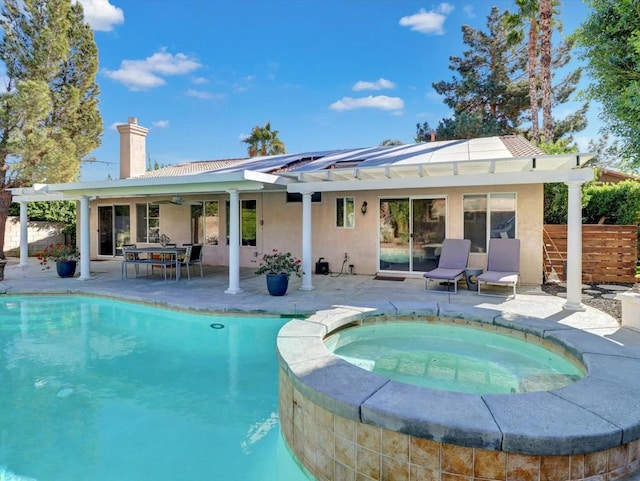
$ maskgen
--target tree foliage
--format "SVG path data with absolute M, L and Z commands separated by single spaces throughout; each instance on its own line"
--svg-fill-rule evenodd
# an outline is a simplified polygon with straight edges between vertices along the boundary
M 638 224 L 640 220 L 640 183 L 633 180 L 626 180 L 615 184 L 609 183 L 602 184 L 594 183 L 586 184 L 583 189 L 583 222 L 593 224 L 603 221 L 605 224 L 628 225 Z
M 537 143 L 540 139 L 539 125 L 538 78 L 537 74 L 539 33 L 538 19 L 539 5 L 538 0 L 514 0 L 519 11 L 507 14 L 505 18 L 506 25 L 508 29 L 507 40 L 510 45 L 517 45 L 521 43 L 525 40 L 525 24 L 529 25 L 528 31 L 526 36 L 527 48 L 527 76 L 530 108 L 531 132 L 532 139 Z
M 431 131 L 435 132 L 435 129 L 432 129 L 427 120 L 421 124 L 419 123 L 416 124 L 416 135 L 413 140 L 417 143 L 431 142 Z
M 274 155 L 286 153 L 285 145 L 278 137 L 279 131 L 275 130 L 271 130 L 270 122 L 266 122 L 263 127 L 258 126 L 254 126 L 249 136 L 241 142 L 246 143 L 249 157 Z
M 443 98 L 444 103 L 453 110 L 453 117 L 440 122 L 437 131 L 437 139 L 464 138 L 478 137 L 481 132 L 484 136 L 514 133 L 521 120 L 521 114 L 527 103 L 527 83 L 518 79 L 526 60 L 509 45 L 505 20 L 505 13 L 501 13 L 497 7 L 493 7 L 487 19 L 487 33 L 466 25 L 462 26 L 463 43 L 468 46 L 461 57 L 451 55 L 449 68 L 459 74 L 448 81 L 433 82 L 433 87 Z
M 99 145 L 103 127 L 98 108 L 98 87 L 95 81 L 98 66 L 97 50 L 91 28 L 85 23 L 81 3 L 69 0 L 5 0 L 0 11 L 0 26 L 3 35 L 0 44 L 0 61 L 4 64 L 6 89 L 0 96 L 0 233 L 4 231 L 12 197 L 5 189 L 25 186 L 40 182 L 65 182 L 77 179 L 81 163 Z M 0 235 L 0 256 L 4 245 L 4 239 Z
M 573 41 L 568 39 L 558 43 L 541 62 L 541 44 L 548 48 L 550 39 L 548 23 L 554 28 L 561 28 L 559 23 L 546 17 L 544 29 L 539 28 L 541 0 L 516 0 L 517 13 L 501 12 L 494 6 L 487 18 L 487 32 L 466 26 L 462 28 L 464 44 L 469 47 L 461 57 L 450 56 L 450 69 L 458 74 L 450 81 L 435 82 L 433 86 L 453 112 L 453 116 L 440 121 L 436 130 L 438 140 L 468 138 L 519 133 L 526 135 L 537 143 L 543 140 L 549 143 L 556 143 L 559 139 L 573 141 L 572 134 L 586 128 L 587 102 L 565 118 L 553 119 L 549 113 L 549 106 L 556 107 L 572 99 L 581 77 L 581 69 L 576 69 L 552 84 L 553 73 L 566 66 L 570 60 Z M 428 124 L 416 125 L 416 141 L 429 141 Z M 547 134 L 540 136 L 538 127 L 538 110 L 543 106 L 543 125 L 547 130 Z M 556 0 L 544 3 L 545 8 L 551 6 L 551 15 L 555 13 Z M 543 65 L 551 69 L 548 73 L 537 66 Z M 528 22 L 529 28 L 527 36 L 524 27 Z M 543 43 L 541 31 L 546 37 Z
M 76 203 L 73 201 L 66 201 L 42 202 L 31 202 L 27 204 L 27 215 L 29 219 L 34 221 L 61 222 L 68 225 L 75 225 L 76 219 Z M 19 216 L 19 203 L 12 203 L 10 210 L 9 215 L 15 216 Z
M 587 96 L 602 103 L 602 117 L 606 124 L 606 129 L 620 138 L 624 155 L 636 166 L 640 165 L 640 3 L 636 0 L 589 0 L 590 14 L 577 32 L 578 43 L 582 48 L 582 58 L 587 61 L 587 69 L 592 80 L 587 90 Z
M 584 184 L 582 191 L 582 223 L 587 224 L 595 224 L 600 223 L 620 225 L 631 225 L 640 223 L 640 183 L 633 180 L 626 180 L 619 183 L 602 183 L 594 181 Z M 567 224 L 568 187 L 563 183 L 553 183 L 544 185 L 545 193 L 545 200 L 544 223 L 549 224 Z

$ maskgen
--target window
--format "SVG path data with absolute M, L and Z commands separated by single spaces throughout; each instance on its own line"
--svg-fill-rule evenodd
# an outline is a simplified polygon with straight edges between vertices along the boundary
M 464 224 L 464 238 L 471 240 L 471 252 L 486 252 L 489 238 L 515 238 L 516 234 L 515 228 L 516 210 L 516 193 L 493 193 L 491 194 L 476 194 L 463 196 Z
M 343 228 L 353 228 L 355 223 L 355 201 L 353 197 L 346 197 L 342 198 L 336 198 L 336 227 Z
M 241 200 L 240 205 L 240 238 L 242 246 L 257 246 L 257 200 Z M 227 240 L 227 244 L 229 243 L 230 221 L 230 205 L 229 201 L 226 201 L 226 218 Z
M 157 204 L 136 204 L 137 233 L 136 238 L 136 242 L 140 242 L 155 243 L 159 242 L 160 228 L 160 206 Z
M 219 241 L 219 205 L 218 201 L 207 201 L 197 205 L 191 205 L 191 242 L 197 244 L 218 245 Z

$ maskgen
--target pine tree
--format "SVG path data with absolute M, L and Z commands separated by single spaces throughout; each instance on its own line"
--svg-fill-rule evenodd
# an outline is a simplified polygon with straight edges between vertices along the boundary
M 85 24 L 81 5 L 70 0 L 4 0 L 0 15 L 0 25 L 3 35 L 0 45 L 0 58 L 6 70 L 6 91 L 0 95 L 0 232 L 4 232 L 12 196 L 5 189 L 31 185 L 38 182 L 65 182 L 77 179 L 81 161 L 99 145 L 103 127 L 98 108 L 98 89 L 95 79 L 98 66 L 97 50 L 91 29 Z M 0 235 L 0 256 L 3 256 L 4 239 Z
M 573 141 L 571 134 L 584 129 L 587 123 L 586 115 L 588 102 L 563 119 L 553 119 L 552 108 L 571 100 L 581 77 L 582 69 L 578 68 L 553 84 L 553 73 L 569 64 L 574 41 L 571 36 L 551 50 L 550 57 L 541 59 L 542 43 L 543 30 L 550 40 L 548 32 L 540 26 L 540 0 L 516 0 L 519 11 L 513 14 L 508 11 L 500 13 L 497 7 L 493 7 L 487 21 L 488 33 L 483 33 L 467 26 L 463 27 L 463 42 L 471 48 L 465 51 L 462 58 L 452 56 L 450 68 L 459 74 L 450 82 L 438 82 L 433 85 L 437 92 L 444 96 L 444 101 L 454 112 L 453 117 L 444 119 L 438 124 L 437 135 L 438 140 L 478 137 L 516 133 L 526 134 L 537 143 L 548 145 L 570 145 Z M 538 111 L 541 104 L 543 108 L 543 138 L 538 132 Z M 549 0 L 552 11 L 557 4 L 557 0 Z M 550 22 L 553 28 L 559 29 L 561 25 L 557 22 Z M 531 125 L 527 128 L 521 124 L 531 119 Z M 528 35 L 525 35 L 524 24 L 529 26 Z
M 497 7 L 493 7 L 487 19 L 488 33 L 478 30 L 466 25 L 462 27 L 463 41 L 470 49 L 465 50 L 462 57 L 450 56 L 450 69 L 458 73 L 459 77 L 455 77 L 450 81 L 442 81 L 433 83 L 434 90 L 444 97 L 444 103 L 452 109 L 454 114 L 453 118 L 441 121 L 437 130 L 438 140 L 514 133 L 520 124 L 522 113 L 528 103 L 526 82 L 519 79 L 522 73 L 526 59 L 510 45 L 507 39 L 507 30 L 504 19 L 505 13 L 501 13 Z

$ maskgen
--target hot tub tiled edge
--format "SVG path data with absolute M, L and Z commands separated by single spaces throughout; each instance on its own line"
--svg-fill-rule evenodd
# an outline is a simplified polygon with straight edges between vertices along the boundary
M 446 304 L 421 308 L 396 306 L 392 309 L 358 310 L 342 308 L 320 312 L 306 320 L 293 321 L 285 326 L 278 337 L 278 353 L 282 374 L 292 388 L 316 406 L 344 419 L 435 442 L 470 448 L 504 451 L 526 455 L 575 455 L 623 448 L 636 452 L 640 433 L 640 406 L 632 401 L 640 395 L 640 381 L 629 383 L 624 373 L 636 372 L 640 362 L 640 352 L 622 349 L 617 357 L 610 342 L 592 334 L 552 322 L 533 318 L 506 316 L 496 311 Z M 454 317 L 516 329 L 542 337 L 567 348 L 588 365 L 589 373 L 582 381 L 549 393 L 529 393 L 510 396 L 501 395 L 485 396 L 467 395 L 422 389 L 394 382 L 351 365 L 329 354 L 322 341 L 326 334 L 344 325 L 369 317 L 392 315 L 401 312 L 408 315 Z M 611 362 L 615 362 L 618 375 L 606 381 L 609 389 L 604 393 L 598 383 Z M 629 452 L 627 466 L 636 462 L 636 455 Z M 544 416 L 535 415 L 550 406 L 554 408 Z M 615 399 L 616 409 L 611 409 L 606 401 Z M 628 401 L 632 404 L 626 409 L 622 409 Z

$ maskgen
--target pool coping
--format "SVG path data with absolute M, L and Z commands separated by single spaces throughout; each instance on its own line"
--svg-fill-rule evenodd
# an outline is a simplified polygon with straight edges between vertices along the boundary
M 547 320 L 466 305 L 424 303 L 421 307 L 369 308 L 337 307 L 321 311 L 303 320 L 295 319 L 283 326 L 277 337 L 278 362 L 295 388 L 316 404 L 347 419 L 434 441 L 461 446 L 535 455 L 565 455 L 595 452 L 626 444 L 640 438 L 640 376 L 632 375 L 640 371 L 640 348 L 624 345 L 602 333 L 598 334 Z M 479 395 L 441 391 L 400 383 L 357 367 L 331 354 L 322 341 L 327 334 L 347 324 L 373 316 L 399 316 L 437 316 L 487 324 L 520 331 L 528 335 L 536 336 L 566 349 L 586 366 L 587 374 L 580 381 L 551 391 L 514 394 L 491 394 Z

